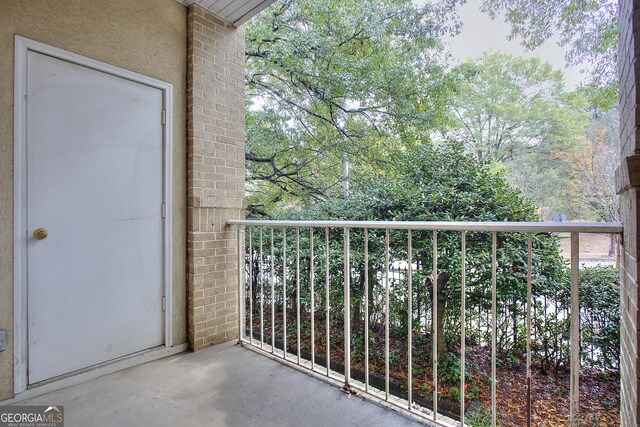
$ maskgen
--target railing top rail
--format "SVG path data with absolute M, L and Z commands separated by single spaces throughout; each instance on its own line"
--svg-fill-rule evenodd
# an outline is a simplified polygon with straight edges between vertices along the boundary
M 622 223 L 616 222 L 449 222 L 427 221 L 305 221 L 283 220 L 228 220 L 227 225 L 258 226 L 268 226 L 330 228 L 395 229 L 457 231 L 516 232 L 570 232 L 616 234 L 622 233 L 623 229 Z

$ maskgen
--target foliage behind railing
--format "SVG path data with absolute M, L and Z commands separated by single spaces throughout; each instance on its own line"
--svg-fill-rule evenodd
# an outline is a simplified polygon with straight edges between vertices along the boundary
M 386 376 L 386 323 L 388 318 L 390 380 L 392 393 L 407 400 L 407 380 L 412 379 L 412 401 L 431 409 L 430 397 L 436 383 L 440 412 L 459 419 L 457 407 L 461 399 L 461 370 L 462 231 L 324 227 L 247 226 L 245 231 L 246 327 L 259 342 L 283 341 L 291 354 L 307 354 L 310 360 L 326 356 L 328 318 L 331 361 L 344 363 L 345 312 L 350 314 L 347 324 L 350 333 L 349 360 L 355 378 L 365 382 L 373 378 Z M 570 270 L 559 254 L 557 237 L 548 233 L 532 233 L 531 365 L 535 371 L 566 375 L 570 364 Z M 494 233 L 487 231 L 465 231 L 465 345 L 477 357 L 466 359 L 465 412 L 472 400 L 484 401 L 489 390 L 487 365 L 492 339 L 492 249 Z M 525 363 L 527 344 L 527 292 L 528 232 L 495 232 L 495 272 L 496 306 L 495 351 L 498 370 L 513 369 Z M 619 353 L 618 283 L 616 269 L 600 267 L 581 271 L 581 360 L 583 366 L 602 372 L 617 372 Z M 433 269 L 437 266 L 437 308 L 433 303 Z M 345 311 L 345 271 L 349 276 L 349 308 Z M 412 362 L 407 358 L 410 321 Z M 408 296 L 410 257 L 411 261 L 411 302 Z M 523 407 L 520 419 L 523 423 L 527 412 Z M 270 287 L 273 282 L 275 297 L 271 300 Z M 438 337 L 435 352 L 433 346 L 433 335 Z M 345 252 L 345 235 L 348 231 L 348 248 Z M 436 365 L 439 384 L 433 379 Z M 273 308 L 274 325 L 268 317 Z M 389 294 L 387 312 L 386 303 L 387 282 Z M 433 308 L 437 313 L 433 329 Z M 432 364 L 434 353 L 439 362 Z M 345 270 L 345 255 L 349 260 Z

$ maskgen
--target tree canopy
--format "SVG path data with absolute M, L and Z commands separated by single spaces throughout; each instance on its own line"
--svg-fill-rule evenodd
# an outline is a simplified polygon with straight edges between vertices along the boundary
M 421 133 L 427 137 L 431 129 L 444 126 L 447 122 L 446 107 L 451 83 L 445 71 L 444 52 L 440 37 L 453 28 L 442 24 L 449 21 L 441 18 L 447 10 L 432 6 L 418 7 L 408 0 L 388 0 L 371 2 L 327 0 L 308 2 L 280 0 L 247 27 L 247 64 L 246 81 L 249 106 L 247 152 L 248 185 L 252 192 L 251 204 L 256 211 L 265 210 L 275 201 L 322 199 L 339 193 L 344 161 L 365 169 L 384 160 L 384 153 L 371 154 L 375 149 L 394 150 L 394 141 L 407 133 Z
M 615 182 L 615 171 L 620 161 L 619 118 L 618 109 L 605 113 L 598 113 L 594 115 L 584 138 L 584 150 L 576 153 L 574 173 L 574 179 L 578 184 L 575 189 L 576 203 L 581 204 L 587 208 L 594 220 L 612 222 L 619 221 L 619 198 L 616 193 Z
M 590 73 L 590 82 L 582 88 L 590 94 L 590 98 L 593 104 L 606 111 L 617 104 L 617 76 L 618 4 L 617 0 L 482 0 L 482 10 L 490 15 L 494 19 L 501 16 L 511 25 L 511 38 L 519 38 L 523 46 L 530 50 L 535 49 L 554 36 L 558 36 L 560 45 L 569 47 L 565 59 L 569 65 L 581 65 Z M 448 0 L 453 4 L 466 3 L 466 0 Z
M 459 78 L 453 109 L 456 116 L 458 128 L 453 132 L 480 161 L 485 160 L 496 162 L 515 160 L 527 153 L 566 149 L 574 146 L 587 124 L 586 104 L 580 96 L 566 91 L 562 72 L 554 69 L 549 63 L 544 63 L 538 58 L 525 58 L 497 52 L 484 54 L 476 60 L 469 59 L 453 71 Z
M 458 79 L 458 86 L 452 107 L 455 118 L 453 130 L 449 134 L 456 140 L 464 142 L 466 150 L 472 153 L 481 161 L 489 161 L 497 167 L 505 169 L 510 183 L 518 187 L 539 206 L 541 216 L 569 210 L 567 192 L 570 187 L 569 174 L 571 167 L 568 154 L 575 150 L 588 124 L 587 104 L 583 95 L 565 90 L 563 73 L 537 58 L 524 58 L 496 52 L 484 54 L 477 59 L 468 60 L 452 71 Z

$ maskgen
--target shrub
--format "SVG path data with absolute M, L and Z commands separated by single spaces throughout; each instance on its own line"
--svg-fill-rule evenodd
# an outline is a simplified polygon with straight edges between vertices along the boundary
M 612 266 L 597 266 L 581 269 L 580 274 L 581 333 L 581 355 L 584 363 L 594 368 L 605 371 L 619 371 L 620 343 L 620 293 L 619 272 Z

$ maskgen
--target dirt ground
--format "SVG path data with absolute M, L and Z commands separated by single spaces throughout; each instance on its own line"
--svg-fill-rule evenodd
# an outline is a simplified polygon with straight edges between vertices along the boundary
M 580 239 L 579 243 L 580 249 L 580 260 L 592 260 L 615 261 L 616 256 L 609 256 L 610 240 L 610 235 L 606 234 L 580 234 Z M 570 237 L 561 237 L 560 239 L 562 255 L 566 258 L 570 258 Z

